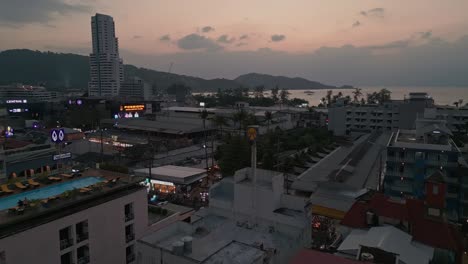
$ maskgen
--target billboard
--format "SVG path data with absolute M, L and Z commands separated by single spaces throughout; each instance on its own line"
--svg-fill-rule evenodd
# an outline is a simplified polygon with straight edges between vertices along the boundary
M 120 111 L 123 112 L 127 112 L 144 111 L 145 109 L 145 105 L 143 104 L 134 104 L 130 105 L 121 105 L 120 107 Z

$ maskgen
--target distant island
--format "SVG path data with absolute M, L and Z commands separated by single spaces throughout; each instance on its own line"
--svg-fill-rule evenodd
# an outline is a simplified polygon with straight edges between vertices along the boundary
M 24 49 L 17 49 L 15 50 L 8 50 L 0 52 L 0 84 L 23 83 L 34 85 L 41 85 L 53 90 L 79 89 L 86 90 L 89 79 L 89 57 L 83 55 L 36 51 Z M 253 73 L 242 75 L 232 80 L 222 78 L 212 79 L 207 79 L 158 71 L 149 69 L 141 68 L 128 64 L 124 66 L 125 77 L 139 77 L 151 85 L 156 89 L 165 89 L 175 83 L 182 84 L 190 86 L 193 92 L 213 92 L 219 89 L 223 90 L 244 87 L 252 88 L 263 85 L 267 91 L 278 86 L 279 89 L 300 90 L 331 89 L 353 89 L 351 85 L 336 86 L 328 85 L 298 77 L 293 78 L 282 76 L 274 76 L 265 74 Z

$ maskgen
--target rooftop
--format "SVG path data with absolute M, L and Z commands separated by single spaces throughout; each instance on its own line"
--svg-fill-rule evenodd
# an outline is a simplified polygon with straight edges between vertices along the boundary
M 151 178 L 174 183 L 185 184 L 189 184 L 194 182 L 205 177 L 206 177 L 206 170 L 196 168 L 179 166 L 169 165 L 164 166 L 156 167 L 151 168 Z M 134 170 L 135 175 L 147 177 L 149 173 L 149 168 L 140 169 Z
M 357 254 L 361 246 L 378 248 L 387 252 L 397 254 L 399 255 L 399 259 L 405 263 L 412 264 L 425 264 L 429 263 L 433 256 L 434 248 L 429 247 L 412 241 L 412 236 L 392 226 L 383 226 L 381 227 L 373 227 L 368 230 L 363 230 L 355 229 L 345 238 L 338 249 L 339 252 L 348 253 L 355 253 Z
M 174 223 L 159 232 L 155 232 L 147 235 L 139 240 L 145 243 L 170 251 L 174 242 L 179 241 L 184 237 L 189 236 L 193 237 L 192 248 L 192 252 L 185 252 L 184 256 L 199 262 L 214 263 L 225 263 L 214 261 L 223 259 L 229 254 L 234 261 L 233 263 L 252 263 L 266 251 L 275 248 L 288 248 L 290 244 L 295 243 L 295 238 L 291 237 L 287 237 L 277 232 L 270 232 L 253 227 L 240 226 L 230 219 L 210 214 L 202 215 L 198 212 L 199 216 L 198 220 L 192 223 L 180 222 Z M 263 245 L 263 251 L 260 249 Z
M 331 254 L 313 250 L 303 249 L 296 254 L 290 261 L 289 264 L 302 264 L 319 263 L 328 264 L 326 263 L 335 264 L 354 264 L 363 263 L 360 261 L 353 260 L 345 258 Z
M 356 202 L 347 213 L 341 223 L 343 225 L 354 228 L 368 228 L 369 226 L 366 222 L 366 213 L 370 211 L 374 212 L 378 216 L 382 216 L 387 218 L 409 223 L 410 227 L 410 233 L 415 240 L 435 248 L 439 248 L 451 250 L 457 252 L 461 250 L 460 240 L 460 233 L 455 226 L 441 220 L 431 218 L 427 216 L 425 203 L 421 200 L 412 199 L 402 200 L 394 200 L 385 196 L 380 193 L 376 193 L 367 201 L 362 200 Z M 431 229 L 431 233 L 426 231 Z
M 11 209 L 0 211 L 0 238 L 12 235 L 16 233 L 20 232 L 83 210 L 142 189 L 140 182 L 145 179 L 138 177 L 131 177 L 127 175 L 113 172 L 92 169 L 84 172 L 80 178 L 93 177 L 101 177 L 110 181 L 95 184 L 86 188 L 88 189 L 85 193 L 80 191 L 65 193 L 37 201 L 32 200 L 29 205 L 24 207 L 21 213 L 12 213 Z M 59 182 L 73 181 L 75 179 L 69 179 L 63 176 L 57 176 L 63 179 Z M 54 185 L 40 184 L 37 190 L 44 187 Z

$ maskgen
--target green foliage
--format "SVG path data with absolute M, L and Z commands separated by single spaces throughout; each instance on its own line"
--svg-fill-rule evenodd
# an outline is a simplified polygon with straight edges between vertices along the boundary
M 101 169 L 111 171 L 127 174 L 129 173 L 128 167 L 122 166 L 117 164 L 107 163 L 102 163 L 100 166 Z
M 382 104 L 390 100 L 391 100 L 391 92 L 388 90 L 384 88 L 385 89 L 382 89 L 378 92 L 368 93 L 367 96 L 367 103 L 370 104 Z
M 250 145 L 244 137 L 238 136 L 233 136 L 227 140 L 226 144 L 222 145 L 219 150 L 221 158 L 220 157 L 219 163 L 221 170 L 222 175 L 227 176 L 231 176 L 238 170 L 250 166 Z

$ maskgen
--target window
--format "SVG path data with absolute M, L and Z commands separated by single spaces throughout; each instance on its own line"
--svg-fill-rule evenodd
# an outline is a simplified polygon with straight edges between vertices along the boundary
M 134 245 L 131 245 L 126 248 L 126 264 L 131 263 L 135 260 Z
M 65 228 L 64 228 L 59 231 L 60 247 L 61 250 L 65 249 L 73 245 L 72 231 L 72 227 L 70 226 Z
M 125 205 L 125 222 L 127 222 L 133 220 L 134 218 L 133 203 L 130 203 Z
M 89 251 L 89 246 L 87 245 L 86 245 L 79 247 L 77 250 L 77 256 L 78 264 L 86 264 L 90 262 Z
M 76 223 L 76 237 L 77 243 L 79 243 L 88 239 L 89 235 L 88 230 L 88 221 L 86 220 L 81 222 L 80 221 L 77 225 Z
M 125 227 L 126 243 L 128 243 L 133 240 L 134 240 L 135 237 L 134 232 L 134 228 L 133 224 L 130 224 Z
M 438 185 L 433 185 L 432 190 L 432 194 L 434 195 L 438 195 L 439 191 Z
M 73 264 L 73 255 L 71 250 L 70 252 L 69 252 L 65 254 L 61 255 L 61 264 Z

